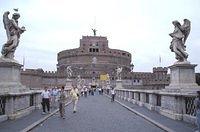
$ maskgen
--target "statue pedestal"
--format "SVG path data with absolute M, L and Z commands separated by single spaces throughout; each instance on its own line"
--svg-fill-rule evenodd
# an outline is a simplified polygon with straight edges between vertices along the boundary
M 4 99 L 5 99 L 5 103 L 2 108 L 4 108 L 5 109 L 4 114 L 7 115 L 8 119 L 14 119 L 19 118 L 28 114 L 35 109 L 41 105 L 41 92 L 39 91 L 37 92 L 29 89 L 22 85 L 20 79 L 21 81 L 21 66 L 23 66 L 16 61 L 15 60 L 1 57 L 0 60 L 0 94 L 3 95 Z
M 71 89 L 72 87 L 72 80 L 71 79 L 67 79 L 66 82 L 65 89 Z
M 122 84 L 122 80 L 116 80 L 116 87 L 114 88 L 121 89 L 123 88 Z
M 170 82 L 169 86 L 166 86 L 164 90 L 164 91 L 173 92 L 194 92 L 194 93 L 199 90 L 200 90 L 200 87 L 196 84 L 195 71 L 195 67 L 198 65 L 186 63 L 181 63 L 179 64 L 175 64 L 171 66 L 169 66 L 170 70 Z
M 21 80 L 20 72 L 21 68 L 22 65 L 17 62 L 17 61 L 9 59 L 1 58 L 0 59 L 0 76 L 1 74 L 0 79 L 0 93 L 17 93 L 26 92 L 30 89 L 28 89 L 24 86 L 22 85 L 20 80 Z

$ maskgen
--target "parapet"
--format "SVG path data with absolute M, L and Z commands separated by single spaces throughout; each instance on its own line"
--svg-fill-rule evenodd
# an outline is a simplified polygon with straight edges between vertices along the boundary
M 158 72 L 166 72 L 167 74 L 168 68 L 166 67 L 154 67 L 153 69 L 153 73 Z

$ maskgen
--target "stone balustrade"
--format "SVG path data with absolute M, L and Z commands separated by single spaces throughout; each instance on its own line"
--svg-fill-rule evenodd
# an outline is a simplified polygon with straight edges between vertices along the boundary
M 138 90 L 120 89 L 116 89 L 116 96 L 121 99 L 126 100 L 134 104 L 136 104 L 140 106 L 146 107 L 147 109 L 156 111 L 161 114 L 175 120 L 182 120 L 190 123 L 195 124 L 195 116 L 196 114 L 194 102 L 196 95 L 196 94 L 176 93 L 172 93 L 166 92 L 162 90 Z
M 32 91 L 21 93 L 14 93 L 4 94 L 0 94 L 0 122 L 9 119 L 14 119 L 19 118 L 23 116 L 27 115 L 32 112 L 32 111 L 36 109 L 40 109 L 41 107 L 41 100 L 42 102 L 41 94 L 42 90 L 30 90 Z M 70 89 L 65 89 L 67 97 L 69 97 Z

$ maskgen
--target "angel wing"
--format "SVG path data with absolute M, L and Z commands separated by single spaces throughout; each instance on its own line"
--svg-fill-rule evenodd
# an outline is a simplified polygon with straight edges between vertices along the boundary
M 18 8 L 14 8 L 13 10 L 17 12 L 18 12 Z
M 184 35 L 183 43 L 184 42 L 185 43 L 189 35 L 191 27 L 191 23 L 188 19 L 184 19 L 184 22 L 182 26 L 181 27 L 182 31 Z
M 10 20 L 8 16 L 10 13 L 11 12 L 8 11 L 4 12 L 3 17 L 4 28 L 6 29 L 7 25 L 9 24 L 9 20 Z
M 10 24 L 10 20 L 8 16 L 10 13 L 11 12 L 8 11 L 4 12 L 3 16 L 3 20 L 4 28 L 5 28 L 8 40 L 9 40 L 10 36 L 10 31 L 9 30 Z

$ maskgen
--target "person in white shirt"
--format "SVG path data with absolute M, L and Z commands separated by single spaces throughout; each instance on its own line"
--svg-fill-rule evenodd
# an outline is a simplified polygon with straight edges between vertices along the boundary
M 47 87 L 45 87 L 43 92 L 41 93 L 42 99 L 42 103 L 43 113 L 41 114 L 45 114 L 46 113 L 46 109 L 45 109 L 47 106 L 47 110 L 49 114 L 50 112 L 50 93 L 47 89 Z
M 76 85 L 73 85 L 71 90 L 70 93 L 73 105 L 73 113 L 76 113 L 76 107 L 78 100 L 79 96 L 79 92 Z
M 51 92 L 52 100 L 52 107 L 55 108 L 56 108 L 56 100 L 58 93 L 57 87 L 53 88 Z
M 111 102 L 114 102 L 115 95 L 115 91 L 113 87 L 112 87 L 111 91 L 111 95 L 112 99 L 111 97 Z

